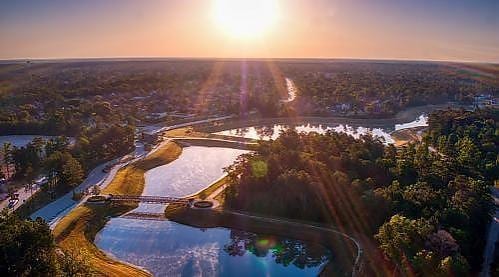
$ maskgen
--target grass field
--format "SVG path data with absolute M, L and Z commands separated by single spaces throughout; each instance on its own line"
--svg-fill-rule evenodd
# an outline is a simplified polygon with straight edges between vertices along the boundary
M 117 216 L 126 212 L 136 207 L 138 205 L 130 204 L 107 204 L 102 206 L 96 205 L 85 205 L 79 206 L 62 219 L 53 231 L 58 246 L 64 249 L 81 249 L 87 254 L 94 271 L 99 275 L 110 276 L 150 276 L 149 273 L 133 266 L 116 261 L 108 257 L 93 244 L 94 239 L 99 230 L 104 227 L 109 217 Z M 102 190 L 102 194 L 114 194 L 141 195 L 145 184 L 144 173 L 149 170 L 158 166 L 166 164 L 176 159 L 181 154 L 182 148 L 174 143 L 168 143 L 144 159 L 131 164 L 118 172 L 113 180 L 106 188 Z

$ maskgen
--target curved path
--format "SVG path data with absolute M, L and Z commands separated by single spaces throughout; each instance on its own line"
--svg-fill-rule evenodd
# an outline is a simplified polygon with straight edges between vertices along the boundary
M 482 269 L 480 276 L 490 276 L 490 268 L 491 264 L 494 260 L 494 255 L 497 250 L 495 247 L 499 237 L 499 210 L 498 206 L 499 202 L 499 189 L 495 188 L 491 188 L 491 194 L 494 200 L 496 207 L 495 212 L 490 223 L 486 244 L 484 249 Z
M 323 227 L 310 224 L 303 223 L 281 218 L 277 218 L 266 216 L 257 215 L 251 214 L 235 211 L 228 210 L 224 210 L 224 214 L 225 213 L 242 217 L 264 221 L 274 223 L 285 224 L 297 227 L 312 229 L 318 231 L 332 233 L 343 237 L 353 242 L 357 249 L 357 254 L 354 261 L 352 272 L 352 276 L 356 276 L 360 273 L 361 267 L 361 260 L 363 253 L 363 249 L 360 242 L 355 238 L 347 234 L 337 230 L 327 227 Z
M 146 153 L 142 144 L 137 143 L 134 152 L 124 156 L 102 164 L 93 169 L 88 175 L 86 179 L 74 190 L 78 191 L 82 191 L 95 185 L 97 185 L 103 188 L 109 184 L 116 174 L 118 170 L 132 162 L 143 157 Z M 39 217 L 45 220 L 49 225 L 53 229 L 59 220 L 80 204 L 85 202 L 86 198 L 79 201 L 72 200 L 73 192 L 70 192 L 45 206 L 33 213 L 30 217 L 33 219 Z M 115 164 L 108 173 L 103 172 L 103 170 L 106 166 Z M 127 157 L 135 157 L 131 160 L 128 160 Z

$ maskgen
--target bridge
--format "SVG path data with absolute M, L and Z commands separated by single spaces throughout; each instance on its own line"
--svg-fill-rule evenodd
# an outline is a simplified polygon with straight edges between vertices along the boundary
M 142 203 L 161 204 L 170 204 L 172 203 L 189 204 L 190 201 L 187 199 L 173 197 L 151 196 L 142 196 L 120 195 L 109 195 L 108 199 L 109 201 L 120 202 L 138 202 Z

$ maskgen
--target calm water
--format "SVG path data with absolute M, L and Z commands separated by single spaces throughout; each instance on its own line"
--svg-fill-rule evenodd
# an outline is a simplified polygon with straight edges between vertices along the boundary
M 183 151 L 179 158 L 169 164 L 157 167 L 146 172 L 145 177 L 145 185 L 143 195 L 154 196 L 162 196 L 183 197 L 197 192 L 214 182 L 224 174 L 223 169 L 233 163 L 238 156 L 249 151 L 227 148 L 192 146 L 183 148 Z M 157 212 L 161 213 L 164 209 L 164 205 L 150 204 L 140 204 L 135 211 L 142 212 Z
M 28 143 L 32 142 L 33 139 L 37 137 L 41 137 L 42 139 L 46 141 L 53 138 L 56 138 L 56 136 L 51 136 L 31 135 L 11 135 L 7 136 L 0 136 L 0 146 L 7 142 L 11 143 L 13 146 L 20 147 L 26 146 Z M 74 138 L 70 137 L 68 139 L 71 145 L 74 143 Z
M 144 268 L 156 276 L 316 276 L 324 264 L 331 260 L 338 261 L 350 253 L 351 245 L 347 242 L 342 242 L 338 248 L 339 257 L 335 259 L 330 251 L 321 246 L 284 238 L 266 236 L 222 228 L 199 229 L 168 221 L 160 221 L 121 217 L 111 219 L 95 238 L 95 244 L 107 254 L 121 260 Z M 161 166 L 146 172 L 144 195 L 183 196 L 197 192 L 222 176 L 223 168 L 233 163 L 239 155 L 248 151 L 224 148 L 202 147 L 186 147 L 178 159 L 167 165 Z M 165 205 L 141 204 L 134 212 L 152 212 L 163 213 Z M 337 268 L 339 272 L 350 271 L 351 261 L 339 263 Z
M 318 245 L 306 244 L 298 241 L 266 236 L 260 236 L 250 233 L 222 228 L 200 229 L 194 228 L 168 221 L 135 220 L 120 218 L 115 218 L 110 221 L 104 230 L 97 235 L 95 242 L 99 248 L 119 259 L 145 268 L 156 276 L 317 276 L 321 268 L 330 258 L 330 252 Z
M 332 131 L 346 133 L 358 139 L 361 135 L 370 134 L 381 139 L 386 143 L 393 143 L 394 141 L 389 133 L 388 133 L 382 129 L 378 128 L 353 127 L 348 125 L 338 124 L 340 125 L 330 126 L 322 124 L 308 124 L 304 125 L 300 125 L 294 126 L 297 132 L 306 132 L 304 133 L 316 132 L 320 134 L 324 134 L 328 131 Z M 281 125 L 277 124 L 272 126 L 265 126 L 241 128 L 222 131 L 215 134 L 242 137 L 254 139 L 258 139 L 267 140 L 279 138 L 280 133 L 292 127 L 289 125 Z
M 428 126 L 428 116 L 424 114 L 422 115 L 421 115 L 415 120 L 411 122 L 402 124 L 396 124 L 395 126 L 395 130 L 400 130 L 409 128 L 420 127 Z
M 215 133 L 216 134 L 241 137 L 266 140 L 275 139 L 279 137 L 280 133 L 294 126 L 297 132 L 306 132 L 304 133 L 316 132 L 320 134 L 324 134 L 328 131 L 332 131 L 346 133 L 358 139 L 362 135 L 370 134 L 375 137 L 379 138 L 387 144 L 395 143 L 390 134 L 391 130 L 397 130 L 422 126 L 427 126 L 427 116 L 422 115 L 415 120 L 411 122 L 396 125 L 392 127 L 382 128 L 354 127 L 347 124 L 334 124 L 330 125 L 326 124 L 306 124 L 293 126 L 276 124 L 271 126 L 264 126 L 241 128 L 227 130 Z

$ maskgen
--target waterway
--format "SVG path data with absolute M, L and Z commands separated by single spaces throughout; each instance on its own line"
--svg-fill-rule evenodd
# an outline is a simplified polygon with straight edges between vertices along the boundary
M 223 228 L 199 229 L 168 221 L 157 221 L 119 217 L 111 219 L 97 235 L 95 241 L 96 245 L 108 255 L 144 268 L 156 276 L 310 276 L 316 276 L 324 264 L 332 258 L 330 251 L 321 246 L 289 239 L 256 234 Z M 185 196 L 199 191 L 223 175 L 223 169 L 233 163 L 237 157 L 248 151 L 225 148 L 191 146 L 184 149 L 180 157 L 170 164 L 158 167 L 146 172 L 144 195 L 177 196 Z M 161 205 L 142 204 L 133 212 L 162 212 L 165 207 Z
M 57 137 L 57 136 L 32 135 L 31 135 L 9 135 L 5 136 L 0 136 L 0 146 L 7 142 L 12 144 L 12 146 L 20 147 L 24 147 L 25 146 L 33 140 L 34 138 L 39 137 L 46 141 Z M 73 137 L 68 137 L 69 143 L 73 144 L 75 140 Z
M 221 135 L 250 138 L 252 139 L 273 140 L 279 137 L 282 132 L 290 128 L 294 128 L 298 132 L 302 132 L 306 133 L 315 132 L 323 134 L 329 131 L 344 133 L 346 133 L 358 139 L 360 136 L 369 134 L 381 140 L 386 144 L 390 144 L 394 143 L 394 140 L 390 134 L 391 131 L 422 126 L 427 126 L 427 116 L 423 114 L 412 121 L 405 123 L 393 125 L 388 125 L 382 128 L 376 127 L 370 127 L 369 125 L 361 126 L 352 126 L 348 124 L 317 124 L 311 123 L 296 125 L 274 124 L 272 125 L 256 126 L 226 130 L 214 133 Z
M 191 146 L 183 149 L 182 153 L 176 160 L 169 164 L 157 167 L 146 172 L 145 177 L 145 185 L 143 195 L 152 196 L 160 196 L 183 197 L 197 192 L 203 189 L 221 177 L 224 173 L 224 168 L 232 164 L 238 156 L 249 151 L 228 148 L 210 147 Z M 141 204 L 134 212 L 157 212 L 161 213 L 164 209 L 164 205 L 150 204 Z
M 321 246 L 288 239 L 254 234 L 241 231 L 222 228 L 198 229 L 168 221 L 156 221 L 137 219 L 114 218 L 98 235 L 95 241 L 98 247 L 118 259 L 143 267 L 156 276 L 317 276 L 323 266 L 331 257 L 331 253 Z
M 95 238 L 95 244 L 107 254 L 118 259 L 144 268 L 157 276 L 316 276 L 324 265 L 332 258 L 331 252 L 322 246 L 284 238 L 256 234 L 223 228 L 199 229 L 165 220 L 159 221 L 121 217 L 111 219 Z M 175 196 L 186 196 L 201 190 L 222 176 L 224 168 L 232 164 L 239 155 L 248 151 L 225 148 L 192 146 L 184 148 L 180 157 L 172 163 L 146 171 L 144 195 Z M 165 206 L 150 204 L 141 204 L 132 212 L 163 212 Z

